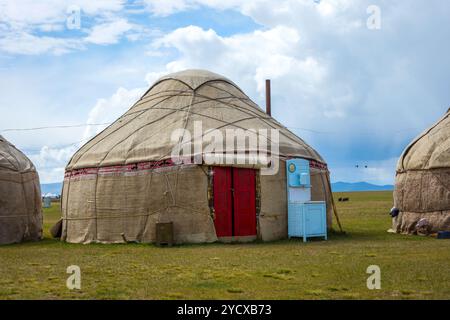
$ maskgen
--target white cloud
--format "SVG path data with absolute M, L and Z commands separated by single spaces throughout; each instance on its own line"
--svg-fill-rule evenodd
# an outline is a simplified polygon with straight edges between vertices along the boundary
M 64 30 L 64 26 L 60 24 L 54 23 L 50 23 L 46 24 L 42 24 L 37 27 L 38 30 L 44 32 L 59 32 Z
M 118 20 L 97 25 L 93 27 L 89 35 L 84 40 L 91 43 L 104 45 L 105 44 L 112 44 L 117 43 L 122 36 L 129 31 L 133 29 L 133 25 L 128 22 L 127 20 L 123 19 L 118 19 Z
M 125 19 L 121 18 L 96 25 L 91 29 L 87 29 L 88 34 L 85 38 L 79 37 L 77 38 L 41 36 L 37 36 L 25 31 L 6 31 L 4 37 L 0 37 L 0 50 L 11 54 L 34 55 L 49 53 L 55 55 L 59 55 L 76 50 L 81 50 L 85 49 L 87 44 L 107 45 L 118 43 L 123 37 L 131 41 L 135 41 L 140 39 L 145 30 L 144 28 L 130 23 Z M 47 31 L 58 31 L 61 26 L 57 24 L 41 24 L 38 28 Z
M 81 41 L 70 39 L 65 39 L 49 37 L 39 37 L 23 32 L 7 34 L 4 38 L 0 38 L 0 50 L 12 54 L 25 54 L 29 55 L 47 53 L 58 55 L 77 49 L 83 49 L 84 47 Z
M 72 156 L 81 146 L 98 133 L 102 131 L 107 125 L 101 126 L 87 126 L 82 135 L 82 140 L 67 146 L 55 147 L 45 146 L 40 149 L 39 153 L 28 155 L 39 171 L 41 183 L 61 182 L 63 179 L 65 167 Z M 89 113 L 86 123 L 88 124 L 109 123 L 114 121 L 129 109 L 142 95 L 147 88 L 138 88 L 129 90 L 121 87 L 110 97 L 99 99 Z
M 39 1 L 25 0 L 12 1 L 0 0 L 0 50 L 12 54 L 34 55 L 48 53 L 57 55 L 85 48 L 85 43 L 104 44 L 112 44 L 117 42 L 125 33 L 130 41 L 134 41 L 139 38 L 138 33 L 144 30 L 131 24 L 125 19 L 120 17 L 120 11 L 124 6 L 125 0 L 102 0 L 98 1 L 80 0 L 43 0 Z M 71 13 L 67 9 L 77 7 L 81 10 L 80 22 L 81 26 L 81 32 L 88 32 L 88 36 L 84 39 L 80 36 L 60 37 L 40 34 L 38 33 L 60 32 L 67 31 L 66 23 Z M 92 18 L 96 24 L 90 29 L 82 26 Z M 132 28 L 135 32 L 130 32 Z
M 259 94 L 263 95 L 264 80 L 268 77 L 279 80 L 281 84 L 292 87 L 300 85 L 310 90 L 316 85 L 320 84 L 326 75 L 326 67 L 313 57 L 302 53 L 300 49 L 301 38 L 296 29 L 280 26 L 264 31 L 257 30 L 251 33 L 234 35 L 229 37 L 219 36 L 213 29 L 205 30 L 195 26 L 190 26 L 176 30 L 157 40 L 154 44 L 157 48 L 175 48 L 179 53 L 179 58 L 166 65 L 169 72 L 198 67 L 208 69 L 225 74 L 232 79 L 244 79 L 243 84 L 254 93 L 255 85 Z M 296 75 L 288 80 L 286 77 L 290 75 Z
M 199 8 L 203 6 L 219 10 L 233 9 L 251 17 L 266 24 L 273 18 L 280 17 L 290 18 L 284 22 L 296 20 L 299 16 L 299 12 L 303 16 L 297 9 L 301 9 L 309 14 L 312 12 L 323 17 L 337 18 L 345 12 L 350 10 L 352 6 L 355 7 L 355 3 L 350 0 L 323 0 L 319 1 L 311 0 L 254 0 L 250 1 L 246 0 L 229 0 L 227 1 L 219 0 L 143 0 L 146 5 L 146 9 L 156 16 L 168 16 L 175 13 Z
M 66 7 L 73 5 L 79 6 L 82 11 L 90 15 L 107 15 L 113 12 L 118 12 L 124 9 L 125 4 L 127 0 L 94 0 L 96 1 L 88 0 L 65 0 L 66 4 Z
M 64 168 L 67 163 L 73 154 L 77 149 L 76 145 L 70 146 L 58 149 L 54 149 L 47 146 L 42 147 L 42 148 L 38 154 L 29 155 L 30 160 L 33 162 L 39 173 L 41 183 L 62 182 L 64 175 Z
M 67 4 L 62 1 L 44 1 L 22 0 L 15 1 L 1 0 L 0 3 L 0 21 L 9 24 L 14 29 L 24 29 L 32 25 L 46 24 L 51 23 L 60 22 L 64 20 Z
M 67 11 L 69 7 L 76 6 L 80 8 L 85 15 L 94 16 L 94 15 L 107 16 L 115 12 L 122 10 L 125 2 L 124 0 L 98 0 L 94 1 L 88 0 L 41 0 L 37 1 L 33 0 L 0 0 L 0 21 L 8 24 L 16 29 L 20 28 L 22 29 L 44 24 L 53 23 L 65 23 L 67 17 Z
M 87 123 L 109 123 L 114 121 L 127 111 L 142 95 L 145 92 L 146 88 L 136 88 L 130 90 L 120 87 L 112 96 L 106 99 L 99 99 L 95 105 L 90 111 L 88 116 Z M 93 136 L 103 130 L 106 126 L 91 126 L 86 128 L 83 138 L 86 141 Z
M 146 9 L 156 16 L 168 16 L 178 12 L 200 8 L 202 6 L 220 10 L 231 9 L 240 9 L 241 11 L 249 5 L 249 3 L 253 3 L 257 4 L 263 1 L 259 0 L 254 0 L 250 1 L 242 0 L 229 0 L 225 1 L 221 0 L 162 0 L 144 0 L 145 6 L 146 4 Z M 275 6 L 272 8 L 276 8 L 279 6 Z
M 144 0 L 148 10 L 154 14 L 158 16 L 167 16 L 176 12 L 185 10 L 192 7 L 189 1 L 181 0 L 167 0 L 163 1 L 155 0 Z

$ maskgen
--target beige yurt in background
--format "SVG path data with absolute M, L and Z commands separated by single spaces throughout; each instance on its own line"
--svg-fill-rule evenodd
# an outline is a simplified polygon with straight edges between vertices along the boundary
M 417 228 L 425 229 L 425 233 L 434 233 L 440 231 L 450 231 L 450 108 L 445 115 L 435 124 L 412 141 L 402 154 L 398 162 L 397 167 L 394 196 L 394 206 L 399 209 L 400 213 L 394 220 L 394 230 L 399 233 L 415 234 L 422 231 Z
M 212 242 L 218 240 L 271 240 L 287 238 L 287 205 L 285 159 L 302 158 L 310 160 L 312 192 L 312 200 L 327 201 L 327 224 L 330 229 L 332 211 L 329 175 L 326 163 L 315 150 L 258 107 L 235 83 L 220 75 L 202 70 L 189 70 L 165 76 L 154 83 L 142 97 L 125 114 L 79 149 L 67 164 L 62 195 L 62 240 L 77 243 L 155 242 L 156 223 L 173 222 L 174 243 L 191 243 Z M 204 133 L 211 129 L 216 129 L 225 136 L 227 129 L 279 129 L 279 171 L 274 175 L 261 175 L 262 167 L 254 164 L 242 164 L 231 158 L 231 164 L 209 165 L 204 161 L 205 151 L 184 155 L 201 161 L 179 164 L 172 160 L 171 154 L 178 143 L 172 136 L 173 132 L 180 128 L 195 132 L 194 124 L 200 122 Z M 265 148 L 260 146 L 258 150 L 237 150 L 245 153 L 272 150 L 270 140 Z M 230 205 L 246 214 L 229 218 Z M 233 196 L 226 192 L 228 186 L 233 192 Z M 225 152 L 219 148 L 214 151 L 220 153 Z M 230 228 L 227 221 L 231 221 L 234 225 Z
M 41 194 L 38 174 L 32 162 L 21 152 L 17 149 L 4 138 L 0 135 L 0 244 L 5 244 L 16 243 L 29 240 L 34 241 L 42 239 L 42 223 Z

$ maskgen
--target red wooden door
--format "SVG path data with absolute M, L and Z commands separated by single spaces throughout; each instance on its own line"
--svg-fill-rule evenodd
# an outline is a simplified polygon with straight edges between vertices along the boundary
M 232 173 L 231 168 L 225 167 L 214 167 L 213 172 L 214 204 L 215 216 L 215 220 L 214 220 L 217 237 L 231 237 L 233 233 L 232 213 L 233 209 L 232 204 Z
M 256 185 L 255 181 L 256 175 L 256 171 L 252 169 L 246 169 L 226 167 L 215 167 L 213 177 L 214 198 L 215 220 L 216 235 L 219 237 L 244 236 L 249 236 L 256 235 Z
M 256 209 L 255 174 L 255 170 L 251 169 L 235 168 L 233 170 L 234 205 L 234 236 L 249 236 L 256 235 Z

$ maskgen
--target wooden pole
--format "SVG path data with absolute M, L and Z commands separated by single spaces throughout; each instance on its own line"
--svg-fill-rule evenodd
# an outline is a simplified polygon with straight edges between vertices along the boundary
M 332 194 L 331 184 L 329 179 L 329 175 L 328 174 L 326 175 L 327 179 L 328 187 L 330 192 L 332 205 L 334 214 L 340 230 L 342 232 L 344 232 L 340 221 L 336 207 L 334 200 L 333 193 Z

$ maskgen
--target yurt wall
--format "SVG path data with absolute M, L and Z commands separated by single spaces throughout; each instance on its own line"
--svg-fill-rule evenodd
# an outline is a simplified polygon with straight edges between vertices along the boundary
M 0 136 L 0 244 L 18 243 L 24 241 L 35 241 L 42 239 L 42 223 L 41 194 L 38 174 L 30 160 L 5 139 Z
M 181 165 L 179 166 L 163 166 L 146 170 L 131 169 L 127 166 L 110 168 L 83 170 L 77 170 L 66 175 L 62 199 L 63 212 L 65 212 L 62 239 L 71 242 L 81 243 L 100 242 L 108 243 L 137 242 L 155 242 L 155 224 L 163 222 L 173 222 L 174 236 L 175 243 L 192 243 L 213 242 L 217 240 L 216 230 L 214 224 L 214 195 L 213 191 L 214 167 L 191 165 Z M 259 202 L 258 219 L 258 238 L 264 241 L 269 241 L 287 238 L 287 205 L 285 161 L 280 161 L 279 172 L 273 175 L 258 175 L 259 182 L 256 186 L 258 198 L 253 200 Z M 327 217 L 331 222 L 331 205 L 326 186 L 326 172 L 312 169 L 316 171 L 312 176 L 313 201 L 327 201 L 328 212 Z M 234 237 L 227 240 L 243 240 L 244 237 Z
M 420 232 L 431 233 L 439 231 L 450 231 L 450 109 L 439 121 L 420 135 L 407 147 L 398 161 L 394 195 L 394 206 L 398 208 L 400 213 L 394 220 L 393 228 L 398 232 L 411 234 Z M 417 224 L 422 218 L 427 230 L 417 231 Z
M 208 202 L 208 178 L 203 167 L 195 165 L 182 165 L 180 166 L 163 166 L 141 170 L 122 167 L 105 168 L 88 172 L 81 170 L 66 174 L 62 198 L 63 224 L 62 239 L 69 242 L 83 243 L 98 242 L 110 243 L 133 242 L 155 242 L 155 223 L 172 221 L 174 225 L 174 242 L 179 243 L 188 242 L 192 243 L 203 242 L 212 242 L 217 240 Z

